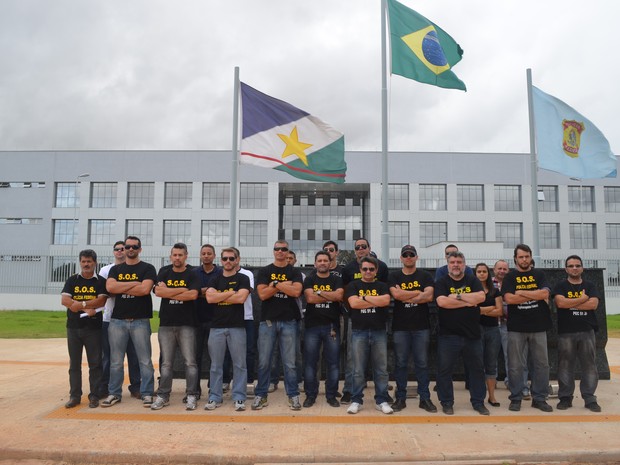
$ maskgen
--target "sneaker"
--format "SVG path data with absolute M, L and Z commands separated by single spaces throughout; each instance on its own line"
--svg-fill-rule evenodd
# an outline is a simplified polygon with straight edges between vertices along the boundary
M 238 400 L 234 402 L 234 407 L 235 411 L 245 411 L 246 409 L 245 401 L 239 400 Z
M 186 410 L 196 410 L 197 406 L 197 396 L 193 395 L 188 395 L 186 401 Z
M 251 406 L 252 411 L 253 410 L 260 410 L 269 405 L 267 397 L 255 396 L 254 400 Z
M 482 404 L 481 404 L 473 407 L 475 411 L 477 411 L 480 415 L 484 415 L 486 416 L 490 415 L 490 411 Z
M 437 412 L 437 408 L 430 399 L 421 399 L 419 403 L 419 408 L 423 409 L 428 412 L 431 413 L 435 413 Z
M 305 408 L 309 408 L 313 406 L 315 404 L 316 398 L 314 397 L 306 397 L 306 398 L 303 403 L 303 407 Z
M 560 401 L 557 405 L 556 408 L 559 410 L 567 410 L 567 409 L 572 407 L 572 400 L 570 399 L 560 399 Z
M 151 396 L 147 395 L 142 397 L 143 407 L 148 408 L 153 404 L 153 396 Z
M 391 406 L 393 410 L 393 411 L 397 412 L 403 410 L 405 407 L 406 409 L 406 403 L 405 399 L 397 399 Z
M 206 410 L 214 410 L 222 405 L 222 402 L 218 402 L 211 400 L 209 400 L 206 404 L 204 408 Z
M 448 415 L 452 415 L 454 414 L 454 410 L 452 405 L 444 404 L 442 404 L 442 410 L 444 414 Z
M 375 406 L 376 410 L 378 410 L 385 414 L 390 414 L 394 413 L 394 411 L 387 402 L 382 402 L 384 403 L 376 404 Z
M 289 397 L 289 405 L 292 410 L 301 410 L 302 407 L 300 401 L 300 396 L 292 396 L 294 397 Z
M 278 389 L 278 385 L 273 383 L 270 383 L 268 389 L 268 393 L 271 393 Z
M 553 408 L 545 401 L 537 401 L 533 400 L 531 406 L 534 408 L 536 408 L 544 412 L 552 412 Z
M 585 409 L 586 408 L 593 412 L 601 412 L 602 410 L 599 404 L 595 401 L 593 402 L 591 402 L 585 405 Z
M 163 408 L 164 407 L 169 405 L 169 400 L 159 396 L 157 396 L 150 406 L 151 410 L 159 410 Z
M 106 399 L 101 402 L 101 407 L 110 407 L 116 404 L 117 403 L 121 402 L 121 396 L 109 395 Z
M 520 411 L 521 407 L 521 401 L 519 400 L 515 400 L 510 402 L 509 409 L 510 411 L 514 411 L 516 412 Z
M 525 388 L 522 392 L 522 396 L 523 400 L 530 400 L 531 398 L 531 393 L 529 389 L 527 388 Z
M 342 404 L 350 404 L 351 402 L 351 393 L 344 391 L 346 392 L 343 392 L 340 402 Z
M 225 393 L 229 391 L 230 389 L 230 383 L 223 383 L 222 388 L 222 392 Z
M 362 408 L 363 407 L 362 404 L 356 402 L 352 402 L 350 406 L 348 407 L 347 412 L 349 414 L 357 414 Z

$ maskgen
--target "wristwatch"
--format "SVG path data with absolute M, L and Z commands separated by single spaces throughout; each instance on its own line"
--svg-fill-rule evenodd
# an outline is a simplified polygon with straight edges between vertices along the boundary
M 82 303 L 82 308 L 85 309 L 86 307 L 86 302 L 84 301 L 80 302 Z
M 458 300 L 462 300 L 462 296 L 460 293 L 456 295 L 456 299 Z
M 321 290 L 318 290 L 317 293 L 318 296 L 321 296 Z

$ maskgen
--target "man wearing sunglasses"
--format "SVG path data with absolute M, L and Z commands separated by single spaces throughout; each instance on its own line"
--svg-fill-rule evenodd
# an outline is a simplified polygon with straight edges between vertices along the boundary
M 418 383 L 419 408 L 434 413 L 437 409 L 430 399 L 428 363 L 428 354 L 430 339 L 430 324 L 428 303 L 433 300 L 434 285 L 432 276 L 427 272 L 416 268 L 418 257 L 416 249 L 413 245 L 404 245 L 401 250 L 401 257 L 402 269 L 391 273 L 388 282 L 391 293 L 394 299 L 394 306 L 392 327 L 394 340 L 396 391 L 396 401 L 391 405 L 395 412 L 406 408 L 408 369 L 409 358 L 413 355 L 416 378 Z
M 274 345 L 278 342 L 284 370 L 284 382 L 290 408 L 294 410 L 301 410 L 295 362 L 295 349 L 297 342 L 297 327 L 300 316 L 299 309 L 296 299 L 302 294 L 302 277 L 300 271 L 287 263 L 288 243 L 283 240 L 277 240 L 273 248 L 274 259 L 273 263 L 259 270 L 256 281 L 258 298 L 262 301 L 261 320 L 259 327 L 258 346 L 258 378 L 251 410 L 259 410 L 269 405 L 267 400 Z
M 599 302 L 598 291 L 592 283 L 583 279 L 582 275 L 584 270 L 581 258 L 576 255 L 570 255 L 565 262 L 565 267 L 567 278 L 556 285 L 552 293 L 558 312 L 558 375 L 559 389 L 558 396 L 560 400 L 556 407 L 560 410 L 566 410 L 572 407 L 572 402 L 575 385 L 575 366 L 578 359 L 581 369 L 580 393 L 586 408 L 594 412 L 601 412 L 595 393 L 598 383 L 598 373 L 596 363 L 596 342 L 595 333 L 598 329 L 596 314 Z
M 342 273 L 343 269 L 342 265 L 338 264 L 337 259 L 339 251 L 337 243 L 333 241 L 329 240 L 323 244 L 323 251 L 328 253 L 330 259 L 329 270 L 331 274 L 342 278 Z
M 101 404 L 102 407 L 111 407 L 122 400 L 122 385 L 124 377 L 124 369 L 123 362 L 129 339 L 133 342 L 140 366 L 141 384 L 140 390 L 144 407 L 150 408 L 153 402 L 154 380 L 154 370 L 151 358 L 152 351 L 150 338 L 151 334 L 150 319 L 153 315 L 153 308 L 151 294 L 157 275 L 155 268 L 151 264 L 141 261 L 139 256 L 142 249 L 140 239 L 135 236 L 128 236 L 125 240 L 125 250 L 126 258 L 125 263 L 113 266 L 110 271 L 106 284 L 108 292 L 116 295 L 115 304 L 108 332 L 111 352 L 109 395 Z
M 365 375 L 369 357 L 372 364 L 376 409 L 385 414 L 392 414 L 393 410 L 388 403 L 387 338 L 386 325 L 390 301 L 390 296 L 387 284 L 376 279 L 378 267 L 378 260 L 368 256 L 361 259 L 360 268 L 362 279 L 352 281 L 346 289 L 345 296 L 351 310 L 352 331 L 351 338 L 351 350 L 353 365 L 353 380 L 350 405 L 346 412 L 350 414 L 357 414 L 362 408 L 366 379 Z

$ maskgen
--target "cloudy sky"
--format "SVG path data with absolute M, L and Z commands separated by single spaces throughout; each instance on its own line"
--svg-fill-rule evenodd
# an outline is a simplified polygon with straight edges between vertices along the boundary
M 381 150 L 380 100 L 380 0 L 174 0 L 0 0 L 0 150 L 37 150 L 136 149 L 163 150 L 230 149 L 234 66 L 240 66 L 241 81 L 314 114 L 345 133 L 347 150 Z M 620 2 L 604 0 L 400 0 L 446 30 L 465 50 L 464 58 L 453 70 L 466 84 L 469 92 L 441 89 L 393 75 L 388 81 L 390 112 L 390 149 L 408 151 L 529 152 L 525 69 L 532 68 L 534 85 L 570 104 L 599 127 L 607 137 L 615 154 L 620 150 L 620 125 L 618 120 L 620 63 L 616 34 Z

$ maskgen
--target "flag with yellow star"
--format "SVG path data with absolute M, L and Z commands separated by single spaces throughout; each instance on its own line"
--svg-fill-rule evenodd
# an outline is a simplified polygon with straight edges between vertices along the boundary
M 239 162 L 283 171 L 297 178 L 313 181 L 339 183 L 344 183 L 347 167 L 344 158 L 344 135 L 316 117 L 288 103 L 260 92 L 244 83 L 240 83 L 242 111 L 242 136 Z

